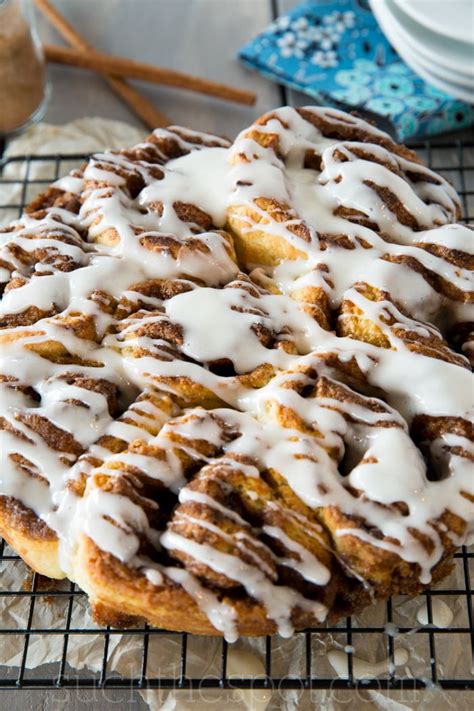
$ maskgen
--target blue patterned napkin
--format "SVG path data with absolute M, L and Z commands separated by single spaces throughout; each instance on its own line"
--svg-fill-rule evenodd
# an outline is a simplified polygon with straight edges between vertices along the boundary
M 322 104 L 371 112 L 388 120 L 398 140 L 424 137 L 470 126 L 474 121 L 473 107 L 450 97 L 421 79 L 400 59 L 383 34 L 370 10 L 367 0 L 314 0 L 305 2 L 281 17 L 239 51 L 239 57 L 248 66 L 256 69 L 269 78 L 308 94 Z

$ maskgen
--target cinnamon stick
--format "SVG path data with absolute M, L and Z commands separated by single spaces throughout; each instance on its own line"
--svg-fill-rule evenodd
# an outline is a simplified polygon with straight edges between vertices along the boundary
M 170 125 L 170 121 L 137 91 L 122 79 L 112 76 L 106 75 L 105 79 L 113 90 L 140 118 L 149 129 Z M 48 0 L 34 0 L 36 6 L 49 20 L 63 38 L 77 49 L 83 52 L 90 52 L 95 50 L 74 28 Z
M 183 89 L 246 105 L 254 105 L 257 96 L 251 92 L 177 71 L 156 66 L 118 56 L 104 54 L 94 51 L 84 51 L 67 48 L 55 45 L 44 45 L 45 56 L 50 61 L 62 64 L 90 69 L 101 74 L 132 78 Z

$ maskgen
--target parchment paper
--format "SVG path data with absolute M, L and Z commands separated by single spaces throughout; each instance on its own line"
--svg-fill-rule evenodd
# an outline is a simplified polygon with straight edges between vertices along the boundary
M 139 692 L 152 711 L 209 711 L 209 706 L 230 711 L 280 709 L 304 711 L 319 708 L 329 711 L 341 711 L 349 707 L 365 709 L 433 711 L 456 708 L 462 711 L 474 708 L 474 692 L 459 693 L 442 691 L 427 678 L 425 691 L 368 691 L 361 679 L 356 690 L 331 689 L 323 691 L 246 690 L 144 691 Z M 89 152 L 135 144 L 145 136 L 138 129 L 119 122 L 86 118 L 61 127 L 39 124 L 8 146 L 6 155 Z M 402 647 L 409 653 L 408 663 L 402 668 L 397 668 L 397 676 L 408 677 L 430 677 L 430 654 L 428 634 L 417 634 L 416 612 L 424 602 L 423 597 L 412 600 L 400 597 L 393 602 L 393 622 L 396 627 L 410 627 L 411 633 L 401 634 L 391 627 L 395 648 Z M 435 635 L 438 677 L 474 679 L 469 635 L 451 633 Z M 99 634 L 70 635 L 68 639 L 66 675 L 73 678 L 101 672 L 105 637 Z M 143 636 L 112 634 L 109 638 L 107 670 L 125 677 L 141 676 Z M 178 677 L 182 638 L 172 635 L 150 635 L 147 677 Z M 219 677 L 222 643 L 219 639 L 188 636 L 186 675 L 197 677 Z M 275 635 L 272 641 L 272 676 L 302 678 L 305 673 L 305 636 L 297 634 L 287 641 Z M 265 641 L 261 639 L 245 639 L 228 647 L 228 675 L 264 677 Z M 338 678 L 326 654 L 331 649 L 344 650 L 347 642 L 343 621 L 340 634 L 312 633 L 313 674 L 318 677 Z M 31 634 L 26 661 L 27 670 L 60 661 L 63 652 L 64 635 Z M 49 596 L 36 598 L 31 628 L 58 629 L 65 627 L 68 599 Z M 0 626 L 4 631 L 27 627 L 30 597 L 0 597 Z M 387 634 L 353 634 L 353 655 L 369 662 L 379 662 L 387 658 Z M 4 561 L 0 566 L 0 590 L 20 591 L 28 579 L 28 570 L 21 561 Z M 25 639 L 24 635 L 1 635 L 0 664 L 15 668 L 21 665 Z M 85 596 L 74 597 L 70 628 L 95 629 Z M 386 622 L 386 606 L 378 603 L 353 620 L 353 626 L 383 626 Z M 468 627 L 466 596 L 441 596 L 454 613 L 452 627 Z M 21 194 L 21 184 L 5 186 L 0 181 L 0 203 L 17 202 Z M 50 165 L 40 161 L 31 163 L 30 178 L 54 179 Z M 442 587 L 464 590 L 462 561 L 458 560 L 455 571 Z M 25 169 L 23 163 L 11 163 L 4 172 L 3 178 L 22 180 Z M 17 217 L 17 210 L 0 210 L 0 226 Z M 34 186 L 28 193 L 29 200 L 45 186 Z M 62 163 L 62 173 L 78 165 Z M 63 582 L 61 589 L 69 590 L 69 583 Z M 109 689 L 107 693 L 110 698 L 114 691 Z

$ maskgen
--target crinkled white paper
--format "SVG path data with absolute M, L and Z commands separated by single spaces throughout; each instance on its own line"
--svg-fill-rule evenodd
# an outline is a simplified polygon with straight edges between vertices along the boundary
M 341 711 L 358 699 L 363 709 L 435 711 L 455 707 L 460 710 L 473 708 L 474 694 L 443 691 L 429 680 L 429 635 L 417 631 L 416 613 L 424 601 L 423 597 L 412 599 L 394 598 L 393 619 L 395 627 L 408 627 L 410 632 L 401 634 L 394 628 L 393 646 L 406 649 L 409 656 L 407 665 L 396 669 L 397 677 L 426 677 L 426 691 L 367 691 L 361 679 L 356 690 L 331 689 L 326 691 L 240 690 L 201 689 L 196 691 L 139 691 L 153 711 L 160 709 L 178 709 L 182 711 L 209 711 L 208 704 L 223 703 L 225 710 L 306 709 L 322 708 L 332 711 Z M 435 639 L 438 678 L 472 678 L 469 634 L 437 633 Z M 73 679 L 85 671 L 100 674 L 106 637 L 98 634 L 68 636 L 66 675 Z M 126 678 L 141 676 L 143 635 L 110 634 L 106 673 L 117 673 Z M 164 634 L 149 636 L 147 672 L 149 678 L 179 678 L 181 649 L 181 636 Z M 197 678 L 217 678 L 221 675 L 221 639 L 188 636 L 186 675 Z M 287 640 L 275 636 L 272 642 L 272 676 L 280 678 L 300 678 L 305 676 L 305 635 L 297 635 Z M 228 648 L 227 675 L 264 678 L 265 639 L 244 639 Z M 30 669 L 56 662 L 56 666 L 45 670 L 43 675 L 55 675 L 63 652 L 64 634 L 31 634 L 25 668 Z M 69 599 L 47 595 L 36 598 L 32 622 L 32 629 L 64 629 Z M 348 643 L 342 622 L 340 634 L 312 634 L 313 676 L 337 678 L 326 653 L 332 649 L 343 650 Z M 2 629 L 25 629 L 31 604 L 29 596 L 0 597 L 0 624 Z M 387 634 L 358 634 L 354 632 L 352 642 L 355 657 L 370 662 L 379 662 L 387 658 Z M 23 562 L 5 561 L 0 569 L 0 589 L 21 591 L 29 574 Z M 20 667 L 25 643 L 24 634 L 2 636 L 4 643 L 0 649 L 0 665 Z M 74 597 L 71 629 L 94 629 L 85 596 Z M 387 609 L 383 603 L 367 609 L 353 621 L 353 626 L 385 626 Z M 461 594 L 441 597 L 454 611 L 452 628 L 468 626 L 466 598 Z M 464 582 L 462 567 L 459 560 L 457 568 L 443 586 L 463 590 Z M 60 582 L 59 589 L 68 590 L 69 582 Z
M 122 122 L 96 118 L 82 118 L 62 126 L 58 126 L 42 123 L 32 126 L 22 135 L 14 139 L 8 144 L 4 154 L 5 158 L 26 155 L 67 155 L 80 153 L 86 154 L 107 149 L 117 149 L 140 142 L 146 136 L 145 132 Z M 55 177 L 55 165 L 53 160 L 43 161 L 32 161 L 29 166 L 23 162 L 9 162 L 0 176 L 0 205 L 21 203 L 23 187 L 22 182 L 28 172 L 28 182 L 40 179 L 53 181 Z M 18 218 L 18 209 L 0 208 L 0 226 Z M 40 192 L 45 189 L 47 184 L 33 184 L 29 185 L 25 200 L 26 204 Z M 81 161 L 61 161 L 61 173 L 65 176 L 72 168 L 77 168 Z M 2 184 L 2 180 L 19 181 L 13 184 Z

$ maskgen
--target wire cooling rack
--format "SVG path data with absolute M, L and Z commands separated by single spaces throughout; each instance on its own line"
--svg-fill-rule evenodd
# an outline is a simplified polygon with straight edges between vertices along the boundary
M 228 657 L 229 647 L 225 641 L 212 641 L 215 664 L 211 673 L 203 669 L 196 669 L 196 657 L 191 653 L 197 638 L 183 633 L 171 633 L 148 627 L 117 630 L 108 627 L 101 629 L 84 624 L 84 593 L 72 583 L 63 582 L 52 588 L 36 573 L 29 577 L 27 586 L 17 590 L 7 589 L 4 583 L 12 566 L 26 567 L 3 541 L 0 545 L 0 604 L 22 603 L 24 623 L 4 623 L 0 613 L 0 650 L 14 643 L 19 650 L 15 666 L 0 667 L 0 688 L 39 689 L 77 688 L 168 689 L 266 689 L 275 690 L 342 689 L 411 690 L 436 685 L 442 689 L 474 690 L 474 620 L 471 579 L 474 574 L 474 552 L 464 548 L 454 556 L 455 572 L 440 586 L 419 596 L 419 605 L 425 602 L 429 625 L 421 626 L 416 619 L 414 602 L 402 598 L 395 598 L 366 610 L 361 617 L 347 618 L 335 625 L 305 631 L 295 636 L 301 661 L 297 671 L 289 673 L 292 651 L 285 652 L 285 642 L 278 637 L 267 637 L 259 644 L 264 672 L 258 676 L 237 677 L 229 672 Z M 19 216 L 27 203 L 49 183 L 86 159 L 86 154 L 70 155 L 20 156 L 0 161 L 0 196 L 7 196 L 0 206 L 0 225 Z M 461 196 L 465 221 L 474 221 L 474 142 L 428 142 L 413 146 L 430 166 L 451 181 Z M 76 671 L 71 663 L 72 640 L 78 636 L 90 636 L 101 643 L 100 669 Z M 139 662 L 133 674 L 120 675 L 110 666 L 110 652 L 118 636 L 122 639 L 138 641 Z M 354 668 L 354 656 L 367 657 L 367 650 L 376 647 L 387 659 L 386 672 L 369 679 L 359 679 Z M 53 662 L 30 670 L 29 654 L 35 641 L 55 636 L 57 653 Z M 150 663 L 152 645 L 164 644 L 168 639 L 174 640 L 175 660 L 171 673 L 161 674 Z M 433 626 L 433 603 L 437 597 L 457 611 L 452 627 L 440 628 Z M 327 662 L 326 650 L 332 646 L 348 651 L 345 672 L 337 674 Z M 396 666 L 396 652 L 401 640 L 404 647 L 418 647 L 414 669 Z M 43 628 L 38 622 L 38 612 L 45 604 L 55 609 L 56 618 L 54 627 Z M 453 667 L 449 661 L 454 649 L 460 662 Z M 403 614 L 404 604 L 410 606 L 411 618 Z

